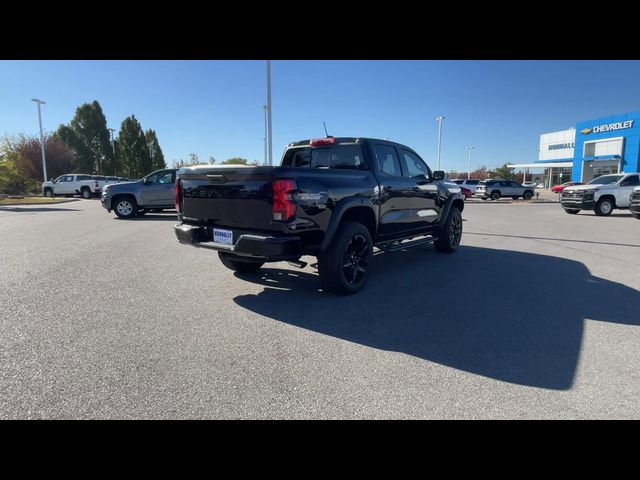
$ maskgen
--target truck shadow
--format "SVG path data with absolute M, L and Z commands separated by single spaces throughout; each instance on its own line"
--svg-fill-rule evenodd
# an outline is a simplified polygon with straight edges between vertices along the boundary
M 367 285 L 359 294 L 343 297 L 321 292 L 318 276 L 307 272 L 263 268 L 258 275 L 235 275 L 245 280 L 265 285 L 265 289 L 257 295 L 243 295 L 233 298 L 237 304 L 261 315 L 302 328 L 374 348 L 400 352 L 476 374 L 516 384 L 559 390 L 571 389 L 579 359 L 585 319 L 640 326 L 640 292 L 621 284 L 592 276 L 583 263 L 552 256 L 474 247 L 462 247 L 453 255 L 439 255 L 429 245 L 398 253 L 374 255 L 371 274 Z
M 69 212 L 76 211 L 82 211 L 78 209 L 68 208 L 46 207 L 23 207 L 19 206 L 15 207 L 5 206 L 0 205 L 0 211 L 21 212 L 38 212 L 61 211 Z
M 131 218 L 125 219 L 114 216 L 114 219 L 120 221 L 138 222 L 143 221 L 170 221 L 177 222 L 177 213 L 173 212 L 167 212 L 165 213 L 148 213 L 142 216 L 138 216 Z

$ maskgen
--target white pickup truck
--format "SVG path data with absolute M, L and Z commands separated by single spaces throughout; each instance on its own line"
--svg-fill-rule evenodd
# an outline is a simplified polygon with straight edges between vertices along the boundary
M 101 180 L 92 175 L 81 174 L 66 174 L 60 176 L 54 180 L 42 183 L 42 187 L 43 195 L 49 197 L 53 197 L 57 195 L 74 195 L 78 194 L 87 199 L 100 195 L 102 188 L 106 183 L 103 176 Z
M 570 214 L 576 214 L 581 210 L 593 210 L 598 216 L 608 216 L 615 209 L 629 209 L 630 201 L 634 188 L 640 185 L 640 176 L 637 172 L 628 174 L 618 174 L 604 175 L 596 178 L 584 185 L 566 187 L 561 194 L 560 202 L 565 211 Z
M 635 187 L 630 197 L 630 210 L 632 214 L 635 218 L 640 220 L 640 186 Z

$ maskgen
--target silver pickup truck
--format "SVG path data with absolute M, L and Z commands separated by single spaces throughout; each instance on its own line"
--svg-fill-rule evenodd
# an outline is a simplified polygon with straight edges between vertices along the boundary
M 119 218 L 129 218 L 146 213 L 151 210 L 175 209 L 174 191 L 177 169 L 163 169 L 151 173 L 140 180 L 106 185 L 103 187 L 101 199 L 103 207 L 109 212 L 113 210 Z

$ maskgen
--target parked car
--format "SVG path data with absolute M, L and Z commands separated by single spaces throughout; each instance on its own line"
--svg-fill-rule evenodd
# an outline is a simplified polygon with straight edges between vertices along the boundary
M 470 198 L 473 196 L 473 192 L 469 189 L 463 186 L 460 187 L 461 191 L 461 192 L 464 196 L 465 200 Z
M 640 220 L 640 186 L 635 187 L 629 199 L 630 203 L 629 209 L 634 217 L 635 218 Z
M 510 197 L 514 199 L 517 199 L 521 197 L 527 200 L 531 199 L 535 193 L 533 187 L 528 186 L 524 186 L 514 181 L 506 180 L 496 180 L 485 180 L 479 184 L 474 196 L 485 199 L 497 200 L 502 197 Z
M 42 191 L 44 196 L 51 197 L 59 195 L 66 195 L 70 196 L 78 194 L 87 199 L 100 194 L 104 181 L 102 183 L 91 175 L 85 174 L 64 174 L 53 180 L 42 183 Z
M 561 193 L 566 187 L 580 185 L 584 185 L 584 183 L 582 182 L 566 182 L 560 185 L 556 185 L 551 188 L 551 191 L 555 193 Z
M 151 173 L 139 181 L 108 184 L 102 189 L 102 205 L 109 213 L 113 210 L 119 218 L 129 218 L 143 214 L 150 210 L 174 209 L 174 191 L 177 169 L 163 169 Z
M 630 207 L 630 200 L 635 187 L 640 185 L 640 176 L 637 172 L 628 174 L 619 174 L 603 175 L 594 179 L 585 185 L 566 187 L 561 194 L 560 201 L 566 213 L 571 214 L 576 214 L 581 210 L 592 210 L 599 216 L 606 216 L 611 214 L 614 209 L 626 209 Z
M 476 190 L 478 185 L 480 184 L 481 180 L 477 179 L 452 179 L 450 181 L 456 184 L 461 187 L 465 187 L 473 193 L 475 193 Z
M 287 261 L 302 268 L 307 264 L 299 260 L 302 255 L 317 256 L 320 280 L 325 290 L 348 295 L 359 291 L 367 281 L 374 246 L 389 252 L 433 242 L 437 252 L 456 252 L 462 236 L 462 213 L 464 202 L 459 186 L 444 181 L 444 171 L 433 172 L 414 150 L 395 142 L 368 138 L 327 138 L 298 141 L 288 144 L 279 167 L 226 165 L 220 166 L 206 165 L 180 168 L 176 188 L 176 206 L 180 223 L 174 227 L 178 241 L 184 244 L 218 251 L 219 258 L 227 268 L 244 273 L 256 272 L 266 262 Z

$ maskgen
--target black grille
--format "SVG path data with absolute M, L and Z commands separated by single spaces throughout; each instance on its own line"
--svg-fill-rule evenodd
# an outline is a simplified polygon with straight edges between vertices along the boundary
M 582 191 L 571 192 L 563 191 L 562 193 L 562 197 L 560 197 L 564 200 L 580 200 L 584 197 L 584 192 Z

